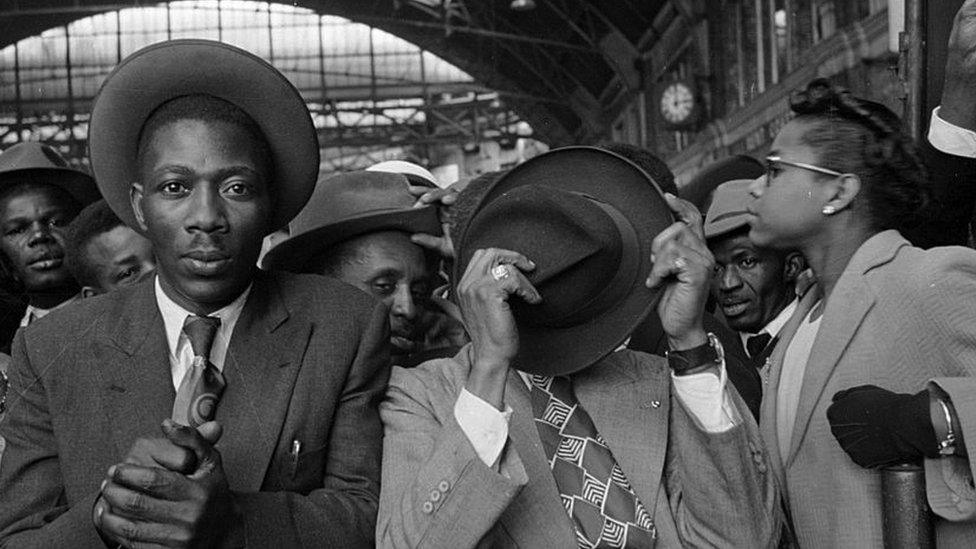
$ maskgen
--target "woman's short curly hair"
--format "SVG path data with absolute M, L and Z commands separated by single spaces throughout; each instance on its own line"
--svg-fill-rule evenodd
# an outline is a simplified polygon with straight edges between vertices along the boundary
M 844 173 L 852 173 L 860 178 L 862 185 L 861 195 L 864 199 L 861 205 L 869 216 L 873 227 L 878 230 L 895 229 L 906 230 L 919 222 L 931 199 L 928 175 L 912 138 L 904 132 L 899 117 L 884 105 L 855 97 L 845 89 L 833 86 L 825 79 L 815 79 L 803 90 L 794 93 L 791 98 L 791 109 L 798 115 L 796 120 L 809 124 L 800 141 L 818 152 L 820 165 Z

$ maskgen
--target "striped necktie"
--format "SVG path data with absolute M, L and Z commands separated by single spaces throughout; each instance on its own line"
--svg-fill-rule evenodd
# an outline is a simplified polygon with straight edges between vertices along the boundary
M 185 321 L 183 331 L 189 339 L 194 356 L 189 369 L 186 373 L 177 391 L 174 402 L 172 419 L 179 424 L 196 427 L 214 418 L 220 397 L 226 385 L 223 375 L 209 360 L 210 353 L 217 330 L 220 324 L 220 319 L 215 317 L 203 317 L 190 315 Z
M 598 547 L 613 547 L 633 549 L 654 547 L 656 534 L 654 523 L 613 456 L 607 444 L 597 432 L 592 420 L 576 399 L 569 378 L 532 375 L 530 379 L 533 386 L 531 392 L 535 422 L 563 504 L 574 525 L 578 546 L 587 549 Z

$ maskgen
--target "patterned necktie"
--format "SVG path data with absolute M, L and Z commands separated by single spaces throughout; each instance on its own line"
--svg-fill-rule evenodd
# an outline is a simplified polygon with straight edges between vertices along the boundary
M 567 377 L 550 377 L 533 375 L 531 395 L 536 425 L 564 506 L 574 524 L 578 546 L 587 549 L 598 547 L 613 547 L 633 549 L 654 547 L 656 532 L 653 521 L 633 490 L 628 480 L 612 455 L 606 443 L 598 433 L 591 419 L 575 398 L 570 381 Z
M 746 341 L 746 349 L 749 355 L 749 358 L 754 358 L 763 352 L 772 339 L 771 335 L 767 333 L 762 333 L 757 335 L 748 337 Z
M 224 378 L 219 370 L 210 362 L 209 358 L 215 335 L 221 320 L 215 317 L 190 316 L 187 317 L 183 329 L 189 340 L 194 354 L 190 367 L 186 373 L 177 391 L 173 409 L 173 419 L 176 423 L 196 427 L 214 418 L 218 401 L 226 385 Z

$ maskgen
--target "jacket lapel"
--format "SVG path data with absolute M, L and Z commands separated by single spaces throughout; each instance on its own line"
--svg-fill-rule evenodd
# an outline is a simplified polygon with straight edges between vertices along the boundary
M 500 522 L 519 547 L 575 547 L 576 543 L 573 525 L 563 505 L 536 428 L 529 392 L 521 377 L 514 370 L 509 373 L 506 391 L 506 400 L 513 410 L 510 426 L 510 437 L 521 459 L 529 481 L 502 516 Z
M 900 247 L 910 244 L 897 231 L 884 231 L 867 240 L 855 253 L 826 302 L 820 329 L 814 342 L 804 373 L 790 446 L 789 456 L 785 465 L 790 466 L 807 431 L 813 413 L 833 372 L 875 300 L 872 290 L 864 278 L 869 271 L 892 260 Z
M 231 337 L 223 370 L 227 388 L 219 405 L 216 419 L 223 425 L 223 435 L 218 444 L 233 490 L 253 491 L 260 489 L 277 443 L 290 401 L 295 381 L 311 331 L 311 322 L 290 317 L 273 275 L 259 273 Z
M 574 388 L 579 402 L 588 413 L 601 436 L 606 440 L 616 461 L 628 479 L 635 492 L 652 516 L 663 471 L 667 447 L 670 383 L 667 368 L 642 367 L 638 369 L 632 362 L 638 355 L 631 352 L 615 352 L 596 365 L 574 376 Z
M 95 347 L 98 363 L 94 367 L 105 372 L 107 383 L 107 413 L 118 455 L 124 456 L 137 438 L 148 436 L 161 436 L 161 424 L 164 419 L 171 417 L 175 391 L 172 384 L 171 367 L 163 322 L 155 298 L 153 280 L 141 284 L 123 297 L 115 320 L 110 319 L 111 324 L 104 339 L 100 338 Z

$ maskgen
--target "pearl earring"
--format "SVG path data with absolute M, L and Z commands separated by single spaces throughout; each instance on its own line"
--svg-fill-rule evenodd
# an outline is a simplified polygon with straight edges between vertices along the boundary
M 828 216 L 833 214 L 836 213 L 836 208 L 831 205 L 827 205 L 823 207 L 822 212 L 823 214 Z

